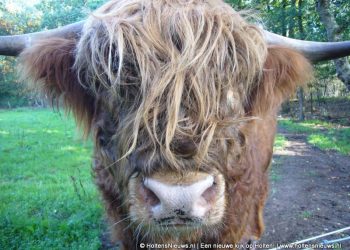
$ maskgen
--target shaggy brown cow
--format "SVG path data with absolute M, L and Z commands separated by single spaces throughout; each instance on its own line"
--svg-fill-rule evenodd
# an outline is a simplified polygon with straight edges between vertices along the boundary
M 28 36 L 18 42 L 0 48 L 2 54 L 15 55 L 26 47 L 21 56 L 23 79 L 29 79 L 54 102 L 64 101 L 65 107 L 73 111 L 77 122 L 89 133 L 93 135 L 95 148 L 93 157 L 96 182 L 103 196 L 106 208 L 113 230 L 113 239 L 121 242 L 123 249 L 153 248 L 146 243 L 173 244 L 183 244 L 182 249 L 198 249 L 200 242 L 211 244 L 209 249 L 221 249 L 213 243 L 240 243 L 260 239 L 264 229 L 262 215 L 268 187 L 268 172 L 276 129 L 276 115 L 282 102 L 310 78 L 311 68 L 307 59 L 297 51 L 288 48 L 268 45 L 271 37 L 298 49 L 312 60 L 328 59 L 342 55 L 330 45 L 328 54 L 321 54 L 317 44 L 310 44 L 316 53 L 311 53 L 307 46 L 290 44 L 291 40 L 286 40 L 271 34 L 265 37 L 260 29 L 248 23 L 228 5 L 218 0 L 156 0 L 152 1 L 134 0 L 115 0 L 107 3 L 91 15 L 80 34 L 81 23 L 54 32 Z M 27 47 L 29 37 L 36 40 Z M 349 46 L 343 50 L 349 51 Z

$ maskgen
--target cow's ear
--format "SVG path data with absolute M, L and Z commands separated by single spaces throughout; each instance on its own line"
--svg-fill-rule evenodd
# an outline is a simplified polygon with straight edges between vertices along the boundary
M 76 40 L 72 39 L 53 38 L 36 42 L 35 45 L 23 51 L 20 57 L 20 72 L 22 80 L 30 82 L 32 86 L 42 92 L 50 100 L 53 105 L 60 105 L 62 101 L 66 109 L 73 111 L 77 123 L 83 127 L 87 134 L 90 130 L 94 109 L 95 103 L 93 95 L 78 82 L 77 75 L 73 68 Z
M 308 60 L 301 54 L 291 49 L 279 47 L 270 47 L 268 50 L 268 55 L 264 67 L 262 80 L 258 87 L 253 91 L 252 100 L 253 98 L 251 109 L 252 113 L 256 115 L 262 115 L 268 113 L 277 111 L 284 100 L 285 100 L 295 93 L 298 86 L 304 86 L 312 77 L 312 67 Z

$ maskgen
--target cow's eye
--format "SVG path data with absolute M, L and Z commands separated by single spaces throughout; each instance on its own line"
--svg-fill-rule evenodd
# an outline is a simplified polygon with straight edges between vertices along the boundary
M 138 178 L 141 174 L 141 172 L 136 169 L 130 174 L 130 178 L 128 179 L 134 178 Z

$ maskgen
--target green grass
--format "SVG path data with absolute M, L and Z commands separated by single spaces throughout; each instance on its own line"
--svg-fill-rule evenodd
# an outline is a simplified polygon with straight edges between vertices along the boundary
M 281 159 L 273 158 L 272 161 L 272 167 L 270 167 L 269 176 L 270 181 L 275 182 L 279 181 L 281 179 L 281 175 L 279 166 L 282 164 L 280 160 Z M 274 146 L 274 150 L 282 150 L 285 146 L 287 142 L 287 140 L 283 135 L 277 134 L 275 138 Z M 272 192 L 275 192 L 273 189 Z
M 307 210 L 305 211 L 303 211 L 300 215 L 301 217 L 305 219 L 309 219 L 312 215 L 312 212 Z
M 0 111 L 0 233 L 0 249 L 96 249 L 100 247 L 101 218 L 102 210 L 96 189 L 93 183 L 91 172 L 91 162 L 92 146 L 91 142 L 83 142 L 80 135 L 76 133 L 75 125 L 72 119 L 67 119 L 64 114 L 55 113 L 49 110 L 17 109 L 10 111 Z
M 283 135 L 277 134 L 275 138 L 274 147 L 275 151 L 277 149 L 283 149 L 287 141 L 285 137 Z
M 309 133 L 313 131 L 312 126 L 309 125 L 309 123 L 298 123 L 292 121 L 292 120 L 282 119 L 284 120 L 279 120 L 279 122 L 278 122 L 281 127 L 285 128 L 290 131 L 297 133 Z
M 334 150 L 346 155 L 350 155 L 350 127 L 344 127 L 338 125 L 340 124 L 330 123 L 326 122 L 317 120 L 310 120 L 303 122 L 296 122 L 289 120 L 284 119 L 279 121 L 279 125 L 289 131 L 297 133 L 303 133 L 307 135 L 307 141 L 312 144 L 321 149 L 326 150 Z

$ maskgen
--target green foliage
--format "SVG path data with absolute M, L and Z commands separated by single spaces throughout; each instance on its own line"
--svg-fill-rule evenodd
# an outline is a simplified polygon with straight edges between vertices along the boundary
M 21 1 L 3 0 L 0 4 L 0 35 L 17 34 L 21 34 L 35 31 L 38 27 L 40 22 L 40 13 L 32 6 L 25 4 L 25 1 Z
M 320 21 L 320 17 L 316 10 L 317 0 L 276 0 L 272 1 L 266 0 L 251 0 L 247 1 L 237 0 L 227 0 L 227 2 L 232 4 L 237 10 L 246 9 L 252 9 L 259 13 L 265 28 L 275 33 L 294 38 L 318 41 L 327 41 L 327 36 L 325 26 Z M 350 39 L 350 1 L 335 0 L 330 2 L 331 11 L 340 27 L 339 32 L 343 35 L 343 39 Z M 319 93 L 322 87 L 323 82 L 318 81 L 318 78 L 332 80 L 336 78 L 336 73 L 333 61 L 328 61 L 326 62 L 318 63 L 315 69 L 316 80 L 310 84 L 310 92 Z
M 15 70 L 16 60 L 12 57 L 0 57 L 0 108 L 10 108 L 22 106 L 28 104 L 29 95 L 25 90 L 24 86 L 16 80 L 17 76 Z
M 5 0 L 0 3 L 0 35 L 19 34 L 30 32 L 37 30 L 40 22 L 40 16 L 37 12 L 34 7 L 8 0 Z M 16 69 L 16 60 L 12 57 L 6 57 L 0 56 L 0 108 L 21 106 L 27 104 L 29 97 L 23 85 L 18 83 Z
M 45 110 L 19 109 L 10 111 L 0 111 L 0 210 L 0 249 L 96 249 L 100 248 L 101 218 L 102 210 L 91 174 L 91 158 L 92 146 L 91 142 L 83 142 L 75 132 L 75 125 L 71 118 L 65 119 L 62 115 Z
M 230 3 L 236 10 L 249 9 L 257 11 L 261 16 L 265 26 L 270 31 L 291 37 L 311 40 L 326 41 L 326 31 L 320 20 L 318 13 L 316 11 L 317 0 L 276 0 L 272 1 L 266 0 L 251 0 L 247 1 L 241 0 L 227 0 L 226 2 Z M 331 10 L 342 29 L 342 33 L 346 34 L 345 38 L 349 37 L 350 29 L 349 25 L 350 21 L 350 5 L 348 1 L 343 1 L 338 0 L 332 1 Z
M 65 25 L 82 20 L 93 10 L 102 5 L 107 0 L 88 0 L 90 1 L 82 0 L 68 0 L 64 1 L 50 0 L 43 0 L 38 4 L 36 6 L 37 9 L 42 12 L 41 28 L 45 28 L 50 29 Z
M 350 3 L 349 1 L 337 0 L 332 0 L 332 6 L 331 4 L 332 9 L 332 13 L 334 13 L 337 23 L 340 26 L 340 30 L 343 35 L 343 39 L 350 40 L 350 24 L 349 26 L 350 20 L 350 14 L 349 16 L 350 10 Z
M 349 145 L 350 137 L 350 128 L 341 126 L 337 124 L 316 120 L 310 120 L 303 122 L 296 122 L 289 120 L 284 119 L 279 121 L 279 125 L 283 128 L 289 131 L 299 133 L 303 133 L 307 134 L 307 141 L 312 144 L 321 149 L 326 150 L 334 150 L 340 152 L 340 153 L 350 155 L 350 143 Z
M 30 5 L 24 0 L 19 0 L 15 1 L 9 0 L 4 0 L 0 2 L 0 35 L 20 34 L 54 28 L 84 19 L 91 11 L 101 5 L 106 0 L 69 0 L 65 1 L 47 0 L 38 1 L 36 5 Z M 25 89 L 25 84 L 17 83 L 16 60 L 10 57 L 0 57 L 0 108 L 4 108 L 21 106 L 29 104 L 31 97 Z

